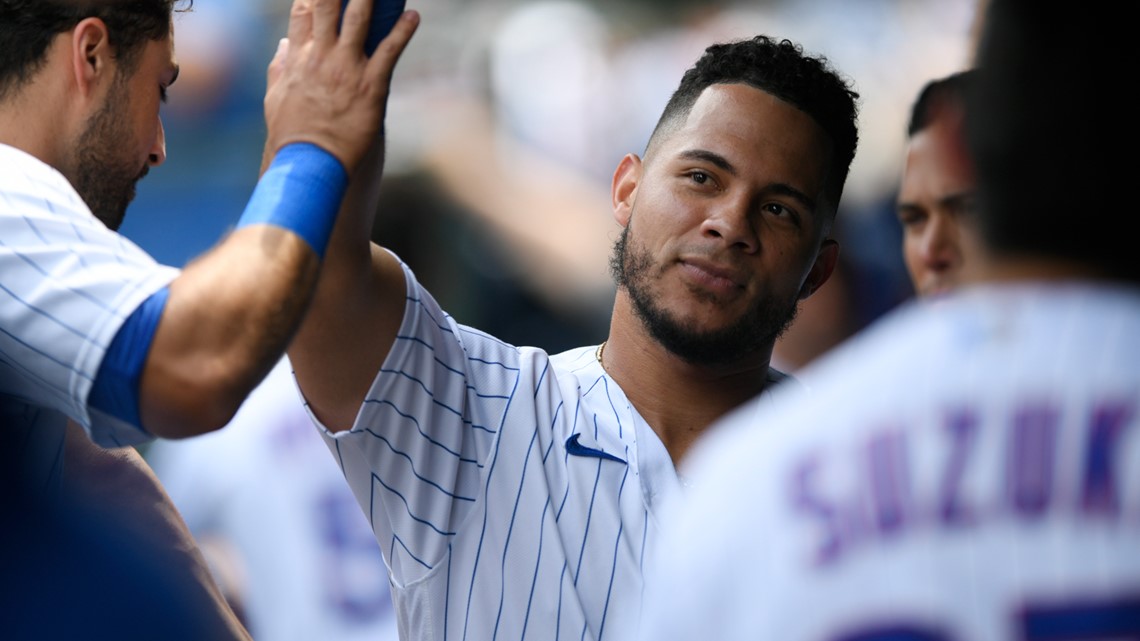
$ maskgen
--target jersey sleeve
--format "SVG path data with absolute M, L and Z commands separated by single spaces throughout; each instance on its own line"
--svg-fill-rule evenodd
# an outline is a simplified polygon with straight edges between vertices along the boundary
M 388 357 L 378 373 L 351 430 L 335 434 L 322 432 L 373 528 L 397 581 L 412 580 L 431 569 L 446 553 L 450 542 L 482 497 L 499 431 L 515 392 L 520 389 L 520 358 L 518 349 L 477 330 L 456 323 L 417 281 L 405 264 L 408 293 L 403 322 Z
M 88 407 L 88 396 L 102 360 L 118 329 L 137 306 L 176 277 L 179 270 L 159 265 L 141 249 L 97 220 L 62 176 L 44 166 L 5 162 L 0 186 L 0 393 L 21 401 L 62 412 L 84 427 L 95 442 L 105 446 L 122 446 L 150 440 L 144 431 Z

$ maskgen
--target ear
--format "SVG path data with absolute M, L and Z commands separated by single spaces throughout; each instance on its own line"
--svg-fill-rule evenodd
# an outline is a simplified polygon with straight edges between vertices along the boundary
M 629 223 L 643 166 L 641 159 L 636 155 L 631 153 L 624 156 L 614 173 L 611 190 L 614 218 L 622 227 L 626 227 Z
M 102 86 L 114 79 L 116 67 L 108 29 L 105 23 L 100 18 L 86 18 L 78 23 L 72 32 L 71 62 L 77 88 L 81 96 L 87 100 L 99 95 Z
M 833 273 L 838 261 L 840 249 L 838 242 L 832 239 L 824 239 L 815 261 L 799 293 L 799 299 L 803 300 L 809 297 L 827 281 Z

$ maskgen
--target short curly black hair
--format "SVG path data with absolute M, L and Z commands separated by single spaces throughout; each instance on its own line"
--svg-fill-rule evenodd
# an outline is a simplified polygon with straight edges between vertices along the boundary
M 118 59 L 126 70 L 132 69 L 144 44 L 148 41 L 160 40 L 170 34 L 172 15 L 176 5 L 185 5 L 179 10 L 189 10 L 194 0 L 0 0 L 0 100 L 4 99 L 35 75 L 45 61 L 48 47 L 57 34 L 70 30 L 83 19 L 96 16 L 105 22 Z
M 859 96 L 824 56 L 807 56 L 801 46 L 786 39 L 776 39 L 763 34 L 751 38 L 711 45 L 685 74 L 666 106 L 650 138 L 648 149 L 652 148 L 659 134 L 675 122 L 686 117 L 704 90 L 713 84 L 745 84 L 764 91 L 798 108 L 813 118 L 830 138 L 833 146 L 833 155 L 826 194 L 833 205 L 837 207 L 858 143 L 857 117 Z

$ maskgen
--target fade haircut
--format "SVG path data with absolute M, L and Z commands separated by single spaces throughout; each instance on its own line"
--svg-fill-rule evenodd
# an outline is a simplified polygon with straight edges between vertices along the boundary
M 45 62 L 47 50 L 55 36 L 71 29 L 82 20 L 91 17 L 99 18 L 107 25 L 110 41 L 115 50 L 115 55 L 125 71 L 132 71 L 144 46 L 148 41 L 159 41 L 170 34 L 172 15 L 176 5 L 185 5 L 178 10 L 189 10 L 194 0 L 0 0 L 0 100 L 4 100 L 34 76 Z
M 857 121 L 859 96 L 830 64 L 826 58 L 806 55 L 801 46 L 786 39 L 777 40 L 765 35 L 758 35 L 753 38 L 711 45 L 685 74 L 666 106 L 650 138 L 645 155 L 650 156 L 657 142 L 688 116 L 694 104 L 705 89 L 716 84 L 744 84 L 766 92 L 790 104 L 812 117 L 828 136 L 832 144 L 832 158 L 825 192 L 833 206 L 837 208 L 858 142 Z

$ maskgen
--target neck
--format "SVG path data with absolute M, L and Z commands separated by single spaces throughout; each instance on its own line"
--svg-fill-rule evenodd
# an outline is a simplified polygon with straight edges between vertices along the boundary
M 22 150 L 48 164 L 58 168 L 62 160 L 60 147 L 53 143 L 45 125 L 54 118 L 36 116 L 32 101 L 28 101 L 29 106 L 25 108 L 20 106 L 23 102 L 23 96 L 8 100 L 0 108 L 0 143 Z
M 74 143 L 86 123 L 90 100 L 78 95 L 71 77 L 61 68 L 67 62 L 55 51 L 69 44 L 62 36 L 50 46 L 47 59 L 34 77 L 24 83 L 13 93 L 6 94 L 0 102 L 0 142 L 26 152 L 67 174 L 66 168 L 73 151 Z
M 737 362 L 715 365 L 703 365 L 687 362 L 666 349 L 650 336 L 641 321 L 634 314 L 626 297 L 619 292 L 603 357 L 603 366 L 611 378 L 619 384 L 629 400 L 660 438 L 669 452 L 676 465 L 693 443 L 718 418 L 761 392 L 766 384 L 771 350 L 743 358 Z

